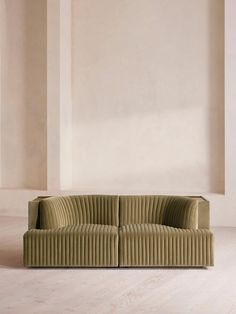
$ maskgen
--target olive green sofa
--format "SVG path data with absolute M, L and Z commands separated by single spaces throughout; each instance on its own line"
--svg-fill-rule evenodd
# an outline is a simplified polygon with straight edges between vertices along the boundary
M 123 196 L 101 195 L 78 195 L 76 196 L 66 196 L 39 198 L 29 202 L 29 219 L 28 230 L 24 235 L 23 241 L 24 245 L 24 265 L 28 267 L 146 267 L 165 266 L 180 267 L 198 267 L 213 266 L 213 235 L 209 228 L 209 204 L 205 199 L 177 196 L 153 196 L 137 195 Z

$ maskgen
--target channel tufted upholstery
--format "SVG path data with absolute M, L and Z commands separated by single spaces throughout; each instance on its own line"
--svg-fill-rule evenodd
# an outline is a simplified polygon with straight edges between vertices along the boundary
M 76 224 L 98 224 L 111 225 L 118 226 L 119 222 L 118 221 L 119 214 L 118 209 L 118 196 L 88 195 L 83 195 L 79 196 L 69 196 L 51 197 L 40 201 L 40 227 L 43 229 L 51 229 L 64 226 Z
M 119 219 L 118 196 L 90 195 L 81 195 L 77 196 L 69 196 L 51 197 L 30 203 L 29 231 L 24 234 L 24 264 L 30 267 L 62 267 L 66 266 L 101 267 L 113 267 L 118 265 L 118 229 Z
M 29 203 L 29 221 L 28 230 L 24 235 L 23 241 L 24 245 L 24 265 L 30 267 L 66 267 L 70 266 L 87 267 L 108 267 L 169 266 L 210 266 L 214 265 L 213 254 L 213 235 L 209 229 L 209 206 L 205 199 L 203 206 L 199 206 L 199 202 L 192 198 L 179 196 L 137 195 L 120 196 L 104 195 L 77 195 L 75 196 L 68 196 L 37 198 Z
M 182 229 L 156 224 L 132 224 L 130 225 L 122 226 L 120 232 L 120 261 L 119 263 L 121 267 L 134 266 L 199 266 L 213 265 L 213 235 L 208 229 Z
M 24 236 L 24 259 L 29 267 L 31 266 L 38 267 L 42 266 L 45 267 L 61 267 L 76 266 L 93 267 L 118 266 L 118 228 L 114 226 L 91 224 L 85 224 L 81 225 L 72 225 L 64 227 L 44 230 L 34 229 L 29 230 Z
M 120 196 L 119 203 L 120 201 L 120 225 L 137 224 L 145 223 L 158 224 L 162 224 L 182 228 L 197 228 L 197 201 L 186 197 L 174 196 L 146 196 L 144 195 L 140 196 L 136 196 Z

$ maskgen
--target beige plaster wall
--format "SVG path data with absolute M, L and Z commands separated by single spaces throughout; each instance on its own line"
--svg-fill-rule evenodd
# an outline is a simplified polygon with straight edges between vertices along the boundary
M 4 27 L 4 41 L 2 45 L 1 50 L 4 55 L 4 68 L 1 72 L 1 133 L 1 184 L 3 188 L 21 188 L 46 189 L 46 171 L 47 167 L 46 152 L 46 109 L 47 75 L 46 31 L 47 23 L 46 16 L 47 0 L 1 0 L 1 13 L 4 18 L 1 22 Z
M 129 193 L 134 192 L 150 193 L 161 192 L 194 192 L 199 193 L 215 192 L 220 193 L 224 192 L 224 29 L 224 0 L 180 0 L 176 1 L 148 0 L 125 1 L 105 0 L 98 1 L 72 0 L 72 21 L 73 135 L 73 188 L 84 189 L 88 191 Z
M 77 2 L 73 0 L 73 43 L 77 42 L 78 47 L 72 50 L 73 59 L 77 55 L 78 64 L 72 63 L 73 75 L 73 114 L 74 160 L 72 166 L 74 182 L 72 188 L 65 191 L 49 185 L 46 190 L 46 176 L 60 156 L 56 151 L 46 159 L 46 144 L 50 137 L 45 128 L 45 112 L 35 115 L 36 106 L 23 106 L 26 95 L 14 86 L 21 86 L 22 73 L 30 73 L 37 70 L 41 73 L 38 68 L 29 69 L 27 65 L 23 66 L 24 55 L 22 51 L 30 45 L 26 41 L 27 36 L 23 35 L 24 44 L 11 45 L 16 50 L 9 53 L 7 62 L 5 62 L 7 44 L 0 48 L 1 63 L 0 106 L 4 114 L 1 120 L 1 150 L 5 152 L 4 162 L 1 168 L 4 172 L 4 184 L 0 190 L 0 215 L 12 215 L 27 216 L 27 201 L 38 195 L 46 195 L 110 192 L 121 193 L 157 193 L 164 188 L 166 193 L 186 194 L 188 190 L 195 188 L 197 194 L 201 193 L 211 201 L 211 225 L 216 226 L 236 226 L 236 141 L 235 132 L 236 110 L 235 102 L 236 60 L 236 0 L 225 0 L 226 11 L 225 16 L 225 132 L 222 125 L 224 120 L 223 106 L 218 104 L 223 92 L 222 85 L 222 45 L 223 27 L 222 23 L 223 3 L 219 0 L 159 1 L 81 1 Z M 1 40 L 21 43 L 19 36 L 24 33 L 21 28 L 25 21 L 23 6 L 32 4 L 30 28 L 36 35 L 34 25 L 41 25 L 42 20 L 37 21 L 37 13 L 41 17 L 40 0 L 0 0 L 1 27 Z M 178 155 L 175 140 L 187 144 L 190 150 L 186 158 L 192 158 L 189 169 L 184 165 L 183 170 L 187 178 L 180 174 L 178 182 L 174 171 L 180 162 L 186 147 L 182 145 Z M 165 78 L 165 67 L 155 56 L 164 57 L 157 52 L 161 42 L 164 46 L 161 51 L 167 52 L 174 71 L 167 65 L 167 73 Z M 198 62 L 194 74 L 200 73 L 207 85 L 203 91 L 201 81 L 195 79 L 196 85 L 192 86 L 193 54 Z M 158 152 L 164 155 L 154 143 L 159 143 L 163 147 L 163 138 L 169 139 L 166 144 L 175 154 L 160 158 Z M 190 85 L 195 97 L 200 97 L 196 91 L 203 93 L 209 101 L 197 105 L 193 96 L 190 102 L 186 102 L 190 97 Z M 55 27 L 54 20 L 48 16 L 47 27 L 55 32 L 52 36 L 60 35 L 60 22 Z M 44 76 L 38 75 L 39 80 L 32 80 L 33 86 L 40 86 L 43 81 L 43 88 L 35 94 L 35 101 L 47 84 Z M 199 43 L 204 43 L 201 54 L 202 60 L 206 66 L 206 72 L 200 72 L 204 68 L 190 43 L 198 50 Z M 7 25 L 1 17 L 6 15 L 5 4 L 15 6 Z M 223 162 L 225 133 L 225 194 L 207 193 L 207 190 L 223 192 L 224 169 Z M 55 136 L 54 123 L 58 117 L 52 114 L 47 127 Z M 8 90 L 9 99 L 14 99 L 6 107 L 4 81 L 12 87 Z M 13 70 L 12 61 L 16 68 L 11 80 L 6 81 L 6 66 Z M 174 7 L 172 12 L 173 28 L 169 19 L 170 3 L 179 3 L 180 8 Z M 66 10 L 58 10 L 57 19 L 62 20 L 69 18 Z M 51 5 L 71 0 L 48 0 L 46 5 L 52 9 Z M 138 173 L 140 167 L 144 174 L 134 182 L 129 178 Z M 28 151 L 24 143 L 32 143 L 30 138 L 34 139 L 34 150 Z M 178 64 L 183 66 L 184 77 L 178 79 Z M 169 181 L 161 185 L 161 168 Z M 147 169 L 150 165 L 159 175 L 148 174 Z M 164 6 L 166 19 L 159 14 L 160 5 Z M 174 35 L 183 33 L 187 40 L 175 39 Z M 28 127 L 27 123 L 33 115 L 36 125 Z M 189 175 L 191 168 L 194 173 L 193 181 L 188 185 Z M 69 44 L 64 34 L 61 38 L 61 46 Z M 133 158 L 134 151 L 140 154 L 145 150 L 149 153 Z M 153 26 L 158 25 L 159 21 L 166 26 L 160 29 Z M 77 23 L 81 39 L 74 32 Z M 204 30 L 208 32 L 204 37 L 196 36 Z M 160 38 L 161 29 L 166 35 L 166 40 Z M 203 155 L 197 161 L 194 152 Z M 175 165 L 169 173 L 166 165 Z M 198 164 L 206 164 L 206 173 Z M 53 74 L 58 81 L 61 71 Z M 4 122 L 8 111 L 9 126 Z M 27 109 L 23 115 L 18 107 Z M 180 49 L 186 58 L 181 60 Z M 14 19 L 14 30 L 9 22 Z M 74 19 L 80 14 L 80 23 Z M 65 134 L 59 122 L 58 129 Z M 154 144 L 148 151 L 148 142 Z M 167 48 L 177 46 L 173 52 Z M 150 47 L 154 47 L 155 52 L 149 52 Z M 52 52 L 47 52 L 48 56 L 52 59 Z M 184 61 L 189 58 L 192 60 L 189 64 Z M 191 124 L 186 125 L 185 116 Z M 152 41 L 147 35 L 152 32 Z M 167 102 L 169 98 L 173 99 L 172 103 Z M 186 96 L 184 92 L 184 83 L 186 87 Z M 106 96 L 111 105 L 107 105 Z M 21 16 L 21 23 L 16 22 Z M 210 54 L 207 62 L 206 53 Z M 178 85 L 173 90 L 174 82 Z M 38 161 L 40 166 L 34 168 Z M 52 66 L 48 61 L 47 68 Z M 27 130 L 22 131 L 24 124 Z M 4 28 L 8 36 L 2 32 Z M 199 111 L 203 116 L 199 119 Z M 131 163 L 138 158 L 137 163 Z M 181 127 L 182 122 L 186 129 Z M 133 145 L 131 139 L 137 144 Z M 124 175 L 125 179 L 119 179 Z

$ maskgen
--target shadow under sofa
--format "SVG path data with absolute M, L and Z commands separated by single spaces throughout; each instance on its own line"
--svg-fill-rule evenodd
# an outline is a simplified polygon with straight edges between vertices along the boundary
M 200 267 L 213 266 L 213 235 L 209 228 L 209 207 L 199 206 L 199 202 L 194 198 L 179 196 L 153 195 L 129 195 L 125 196 L 101 195 L 75 195 L 73 196 L 65 196 L 38 198 L 29 202 L 29 217 L 28 230 L 24 235 L 23 241 L 24 247 L 24 266 L 29 267 L 157 267 Z

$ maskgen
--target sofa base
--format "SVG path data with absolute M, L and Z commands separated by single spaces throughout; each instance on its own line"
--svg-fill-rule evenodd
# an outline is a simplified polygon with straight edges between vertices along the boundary
M 134 268 L 159 267 L 172 268 L 181 267 L 185 268 L 194 267 L 205 267 L 214 265 L 213 256 L 213 235 L 209 230 L 205 229 L 191 230 L 193 229 L 180 229 L 161 225 L 151 224 L 141 224 L 137 225 L 130 225 L 119 228 L 114 226 L 98 225 L 79 225 L 69 226 L 51 230 L 46 230 L 32 229 L 26 232 L 24 236 L 24 266 L 35 268 L 43 267 L 47 268 L 54 267 L 66 268 L 71 267 L 96 268 L 116 267 L 125 268 L 136 267 Z
M 47 230 L 31 229 L 24 234 L 24 265 L 27 267 L 118 267 L 118 228 L 114 226 L 90 224 L 85 225 L 74 225 L 55 229 Z
M 207 229 L 183 229 L 171 227 L 163 225 L 153 224 L 134 224 L 121 227 L 120 233 L 119 250 L 119 266 L 124 267 L 197 267 L 212 266 L 214 265 L 213 254 L 213 234 Z

